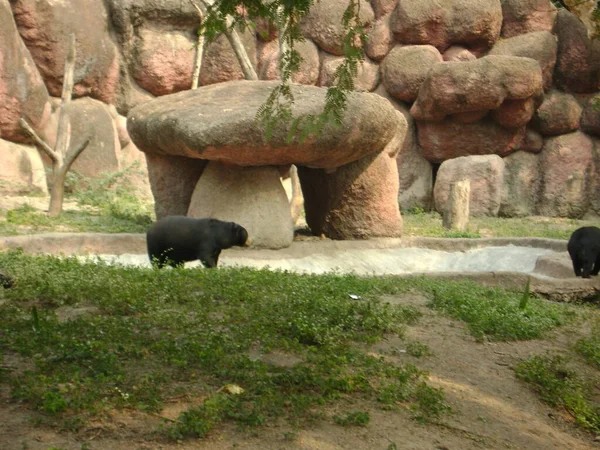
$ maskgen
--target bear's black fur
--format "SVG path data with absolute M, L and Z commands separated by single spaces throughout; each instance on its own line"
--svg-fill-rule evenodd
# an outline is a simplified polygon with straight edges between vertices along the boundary
M 200 260 L 205 267 L 212 268 L 216 267 L 222 249 L 227 249 L 233 246 L 242 246 L 248 244 L 248 234 L 245 228 L 233 222 L 227 222 L 211 218 L 205 218 L 199 219 L 182 216 L 167 216 L 155 222 L 149 229 L 147 233 L 147 246 L 149 258 L 153 264 L 161 268 L 167 264 L 176 267 L 187 261 Z
M 592 226 L 577 229 L 570 237 L 567 248 L 572 261 L 575 274 L 577 277 L 590 278 L 590 275 L 597 275 L 600 271 L 600 228 Z

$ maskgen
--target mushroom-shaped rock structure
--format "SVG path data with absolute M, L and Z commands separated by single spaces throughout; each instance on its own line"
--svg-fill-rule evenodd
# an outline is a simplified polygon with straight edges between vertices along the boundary
M 279 248 L 289 246 L 293 238 L 293 228 L 289 205 L 279 178 L 281 169 L 293 164 L 298 165 L 303 192 L 310 192 L 306 203 L 307 220 L 313 232 L 340 239 L 401 235 L 402 222 L 397 202 L 398 177 L 396 165 L 392 163 L 404 137 L 406 128 L 390 103 L 382 97 L 367 93 L 350 93 L 342 125 L 327 124 L 322 133 L 300 142 L 287 140 L 289 128 L 281 124 L 268 141 L 255 115 L 278 82 L 244 80 L 215 84 L 160 97 L 138 106 L 129 113 L 127 125 L 133 143 L 147 155 L 150 181 L 155 199 L 157 218 L 173 214 L 215 218 L 234 221 L 246 227 L 256 247 Z M 295 101 L 292 109 L 295 116 L 321 113 L 325 101 L 326 89 L 312 86 L 292 85 Z M 319 193 L 315 191 L 315 169 L 328 187 Z M 376 202 L 364 190 L 373 190 Z

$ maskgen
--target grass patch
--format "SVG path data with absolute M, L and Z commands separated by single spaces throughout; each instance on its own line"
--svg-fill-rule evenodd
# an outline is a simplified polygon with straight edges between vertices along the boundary
M 3 373 L 0 383 L 10 385 L 12 398 L 25 402 L 51 422 L 76 431 L 90 417 L 116 407 L 159 412 L 167 399 L 182 396 L 201 405 L 182 413 L 177 421 L 163 425 L 161 432 L 172 439 L 203 436 L 224 421 L 255 427 L 284 418 L 295 427 L 318 417 L 319 406 L 343 399 L 347 401 L 372 400 L 387 408 L 408 407 L 418 420 L 431 420 L 446 411 L 442 392 L 427 385 L 427 374 L 412 365 L 397 366 L 370 355 L 356 343 L 375 343 L 387 334 L 401 335 L 404 324 L 416 321 L 419 314 L 410 307 L 379 302 L 380 292 L 403 289 L 403 285 L 393 286 L 393 281 L 334 275 L 313 276 L 245 269 L 193 270 L 157 270 L 111 266 L 101 263 L 81 263 L 76 258 L 34 257 L 14 252 L 0 254 L 0 264 L 19 281 L 15 288 L 4 291 L 5 301 L 0 307 L 0 352 L 16 354 L 35 369 Z M 261 353 L 279 352 L 295 356 L 301 362 L 291 367 L 268 363 L 250 355 L 257 350 Z M 92 312 L 65 317 L 63 313 L 92 307 Z M 243 388 L 235 393 L 222 387 L 233 384 Z M 350 299 L 349 293 L 361 295 L 361 300 Z
M 600 370 L 600 323 L 597 319 L 592 328 L 591 332 L 589 336 L 578 340 L 575 346 L 576 351 L 590 364 Z
M 48 217 L 45 213 L 29 205 L 25 204 L 17 208 L 10 210 L 0 210 L 0 225 L 0 235 L 15 235 L 57 231 L 118 233 L 125 232 L 136 232 L 141 233 L 147 231 L 149 222 L 133 220 L 123 217 L 118 217 L 96 209 L 91 209 L 79 211 L 63 211 L 59 217 L 55 218 Z
M 405 236 L 418 236 L 451 238 L 506 237 L 533 237 L 559 239 L 569 239 L 570 235 L 578 228 L 584 226 L 595 225 L 594 221 L 560 218 L 533 217 L 519 218 L 481 217 L 470 217 L 467 231 L 460 233 L 443 228 L 441 215 L 436 212 L 425 212 L 421 208 L 403 211 L 403 228 Z
M 508 341 L 533 339 L 542 337 L 544 333 L 573 319 L 576 314 L 565 305 L 552 303 L 535 297 L 528 298 L 524 301 L 524 294 L 507 291 L 499 288 L 485 287 L 469 282 L 449 283 L 437 283 L 428 288 L 432 295 L 432 307 L 456 319 L 463 321 L 467 324 L 471 334 L 479 340 L 503 340 Z
M 70 200 L 75 200 L 82 209 L 78 211 L 64 210 L 59 217 L 55 218 L 48 217 L 45 212 L 26 204 L 10 210 L 0 210 L 0 235 L 13 235 L 55 231 L 119 233 L 123 232 L 144 233 L 152 222 L 154 215 L 150 203 L 139 200 L 136 196 L 136 192 L 128 178 L 138 169 L 133 165 L 123 170 L 103 174 L 99 178 L 91 179 L 85 178 L 74 172 L 69 173 L 66 189 L 70 193 L 65 199 Z
M 590 388 L 567 363 L 563 357 L 557 356 L 536 356 L 519 364 L 515 369 L 516 377 L 530 384 L 544 402 L 555 408 L 564 408 L 573 418 L 576 424 L 597 434 L 600 432 L 600 407 L 589 400 L 591 396 Z

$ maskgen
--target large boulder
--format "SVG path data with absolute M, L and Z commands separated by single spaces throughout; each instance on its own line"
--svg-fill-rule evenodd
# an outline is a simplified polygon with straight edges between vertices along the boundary
M 357 91 L 369 92 L 374 90 L 379 83 L 379 66 L 366 58 L 358 67 L 356 76 L 354 79 L 354 89 Z M 331 86 L 333 83 L 334 76 L 337 69 L 343 62 L 345 58 L 328 55 L 324 55 L 321 60 L 321 70 L 318 85 L 321 86 Z
M 0 139 L 0 164 L 2 168 L 0 172 L 0 192 L 7 194 L 47 194 L 48 192 L 44 166 L 41 158 L 36 148 L 31 146 L 23 145 Z
M 592 177 L 594 164 L 592 139 L 578 131 L 572 133 L 546 139 L 544 147 L 540 155 L 541 188 L 537 211 L 540 215 L 552 217 L 561 217 L 580 218 L 586 213 L 590 205 L 592 189 Z
M 496 109 L 506 100 L 522 100 L 532 97 L 539 97 L 542 93 L 542 76 L 539 64 L 534 60 L 522 57 L 493 55 L 466 62 L 452 62 L 434 65 L 429 72 L 411 109 L 411 114 L 418 120 L 441 120 L 449 114 Z
M 417 97 L 420 88 L 432 67 L 436 64 L 443 61 L 442 56 L 436 48 L 430 45 L 412 45 L 410 46 L 397 46 L 388 53 L 381 66 L 383 83 L 388 93 L 397 99 L 408 102 L 413 102 Z
M 505 164 L 504 179 L 502 198 L 499 214 L 505 217 L 524 217 L 534 215 L 537 201 L 540 178 L 539 165 L 539 156 L 528 152 L 518 151 L 508 156 L 503 159 Z
M 256 113 L 274 87 L 279 83 L 275 81 L 235 81 L 226 83 L 221 83 L 157 98 L 133 109 L 128 116 L 128 130 L 133 141 L 144 152 L 213 160 L 244 166 L 297 164 L 318 168 L 335 168 L 382 149 L 395 136 L 398 121 L 393 108 L 387 100 L 373 94 L 353 92 L 348 97 L 348 106 L 341 126 L 327 125 L 322 134 L 301 143 L 294 141 L 289 144 L 285 127 L 275 129 L 271 139 L 267 142 L 262 127 L 255 120 Z M 293 85 L 292 90 L 295 96 L 294 115 L 317 114 L 322 110 L 327 89 L 311 86 Z
M 551 136 L 569 133 L 579 128 L 582 109 L 579 103 L 572 95 L 555 90 L 551 90 L 545 95 L 544 100 L 540 107 L 535 112 L 534 124 L 537 130 L 544 136 Z
M 308 14 L 301 20 L 300 27 L 304 36 L 313 40 L 321 49 L 338 56 L 344 56 L 343 43 L 346 33 L 342 24 L 342 20 L 344 13 L 348 7 L 348 2 L 345 0 L 330 0 L 314 2 Z M 363 24 L 368 27 L 374 21 L 375 17 L 373 10 L 368 2 L 364 0 L 360 0 L 360 19 Z
M 156 96 L 163 95 L 191 88 L 193 67 L 195 56 L 194 44 L 196 41 L 196 36 L 193 30 L 170 30 L 146 28 L 142 28 L 137 31 L 133 62 L 130 67 L 133 77 L 142 88 Z
M 557 10 L 550 0 L 502 0 L 503 23 L 501 33 L 503 37 L 509 38 L 515 36 L 532 32 L 543 31 L 552 31 L 556 18 Z
M 595 40 L 591 41 L 587 35 L 587 29 L 577 17 L 565 9 L 560 9 L 554 32 L 558 35 L 558 50 L 555 74 L 556 85 L 566 91 L 580 93 L 592 93 L 600 90 L 600 41 Z
M 459 156 L 496 154 L 500 156 L 505 156 L 515 151 L 520 150 L 526 135 L 525 127 L 514 129 L 506 128 L 489 119 L 471 123 L 464 123 L 451 119 L 447 119 L 439 122 L 417 121 L 418 138 L 423 156 L 432 163 L 439 163 Z
M 86 0 L 74 0 L 67 2 L 48 0 L 11 0 L 14 16 L 20 33 L 44 79 L 51 95 L 61 97 L 65 61 L 68 50 L 71 33 L 76 36 L 76 44 L 75 83 L 73 92 L 76 97 L 90 96 L 106 103 L 114 103 L 119 77 L 119 53 L 110 35 L 108 13 L 104 2 L 90 2 Z M 73 11 L 76 11 L 77 19 L 73 20 Z
M 580 120 L 580 124 L 582 131 L 595 136 L 600 136 L 600 95 L 596 95 L 591 97 L 585 102 Z
M 453 44 L 458 43 L 477 49 L 486 49 L 491 47 L 499 36 L 502 23 L 501 0 L 454 0 L 450 2 L 442 0 L 398 0 L 397 6 L 393 13 L 392 29 L 401 44 L 427 44 L 432 45 L 443 51 Z
M 499 211 L 502 199 L 502 193 L 505 165 L 503 159 L 496 155 L 488 155 L 484 156 L 478 156 L 460 157 L 446 161 L 440 165 L 437 175 L 434 190 L 435 207 L 438 212 L 444 213 L 448 206 L 448 201 L 451 184 L 464 179 L 469 180 L 470 184 L 470 216 L 497 216 Z
M 308 39 L 296 44 L 295 49 L 303 59 L 300 65 L 298 72 L 293 73 L 291 78 L 294 83 L 312 85 L 316 84 L 319 78 L 320 64 L 319 51 L 316 45 Z M 264 80 L 275 80 L 280 79 L 281 75 L 279 67 L 280 49 L 278 40 L 274 40 L 264 43 L 259 43 L 257 53 L 257 68 L 259 79 Z
M 499 40 L 488 54 L 490 55 L 504 55 L 526 57 L 536 60 L 540 65 L 542 72 L 545 89 L 549 89 L 552 83 L 552 78 L 557 56 L 557 41 L 555 36 L 548 31 L 539 31 Z
M 36 131 L 44 123 L 50 112 L 49 96 L 43 81 L 27 49 L 18 33 L 12 14 L 8 0 L 0 0 L 0 40 L 2 47 L 0 59 L 0 135 L 5 139 L 24 143 L 33 141 L 24 131 L 19 124 L 19 120 L 22 116 Z
M 226 166 L 216 162 L 209 162 L 197 184 L 191 199 L 187 215 L 195 218 L 211 217 L 226 221 L 233 221 L 245 227 L 253 241 L 253 246 L 274 249 L 288 247 L 292 243 L 294 231 L 287 195 L 279 179 L 279 169 L 273 166 L 253 167 Z M 262 208 L 255 207 L 260 203 Z

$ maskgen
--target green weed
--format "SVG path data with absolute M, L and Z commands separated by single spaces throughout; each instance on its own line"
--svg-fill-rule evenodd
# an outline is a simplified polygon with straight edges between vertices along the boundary
M 536 356 L 519 364 L 515 369 L 516 377 L 531 385 L 543 401 L 554 407 L 565 408 L 573 417 L 578 425 L 595 433 L 600 432 L 600 408 L 588 400 L 591 396 L 588 388 L 581 378 L 568 365 L 566 360 L 560 356 Z
M 340 415 L 335 415 L 333 418 L 336 423 L 343 426 L 360 426 L 364 427 L 367 426 L 370 420 L 370 416 L 368 412 L 364 411 L 355 411 Z

